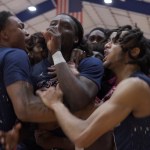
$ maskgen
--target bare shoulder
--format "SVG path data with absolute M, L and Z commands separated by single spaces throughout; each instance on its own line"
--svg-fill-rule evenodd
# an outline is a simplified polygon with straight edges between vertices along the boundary
M 149 85 L 143 80 L 137 77 L 132 77 L 128 78 L 120 82 L 117 87 L 118 91 L 120 89 L 121 91 L 121 89 L 125 90 L 126 88 L 127 91 L 132 90 L 132 92 L 135 91 L 139 90 L 143 89 L 141 90 L 146 89 L 144 90 L 148 89 L 149 91 Z
M 150 93 L 150 88 L 148 84 L 143 80 L 139 78 L 135 77 L 131 78 L 126 79 L 119 83 L 114 93 L 111 98 L 114 102 L 120 105 L 127 106 L 125 107 L 130 107 L 132 111 L 135 115 L 139 117 L 144 116 L 148 114 L 150 114 L 150 108 L 149 110 L 150 104 L 150 99 L 149 101 Z
M 116 88 L 116 89 L 111 98 L 114 101 L 118 103 L 122 103 L 124 105 L 129 105 L 133 107 L 134 107 L 134 106 L 138 101 L 139 99 L 139 101 L 150 94 L 150 92 L 148 84 L 144 81 L 136 77 L 132 77 L 134 78 L 128 78 L 120 82 Z

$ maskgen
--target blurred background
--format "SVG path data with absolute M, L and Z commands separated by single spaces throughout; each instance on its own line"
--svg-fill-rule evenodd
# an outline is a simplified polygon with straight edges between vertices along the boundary
M 123 25 L 129 24 L 130 25 L 135 25 L 135 24 L 143 30 L 146 37 L 150 38 L 150 0 L 0 0 L 0 10 L 7 10 L 12 12 L 16 14 L 25 24 L 27 29 L 28 29 L 29 33 L 33 33 L 39 31 L 44 31 L 49 25 L 50 20 L 55 16 L 60 13 L 62 12 L 69 13 L 73 15 L 79 19 L 84 27 L 85 33 L 89 32 L 92 29 L 96 27 L 113 28 Z

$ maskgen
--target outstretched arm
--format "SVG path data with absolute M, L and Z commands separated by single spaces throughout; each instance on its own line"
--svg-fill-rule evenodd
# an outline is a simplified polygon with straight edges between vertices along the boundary
M 86 147 L 93 143 L 97 138 L 101 136 L 108 131 L 113 129 L 115 127 L 122 121 L 132 112 L 134 111 L 135 107 L 140 99 L 142 98 L 140 95 L 143 88 L 144 87 L 141 88 L 140 84 L 136 84 L 136 89 L 135 87 L 135 83 L 137 82 L 128 79 L 128 80 L 121 83 L 118 86 L 116 90 L 110 100 L 106 102 L 96 109 L 92 114 L 87 120 L 83 120 L 79 119 L 70 113 L 68 109 L 61 102 L 61 97 L 62 93 L 58 87 L 56 89 L 52 88 L 51 88 L 47 91 L 43 92 L 43 93 L 39 91 L 38 93 L 41 97 L 44 103 L 54 111 L 57 119 L 60 125 L 66 134 L 76 146 L 81 147 Z M 134 93 L 139 93 L 136 95 L 132 93 Z M 49 100 L 50 98 L 51 96 L 51 100 Z

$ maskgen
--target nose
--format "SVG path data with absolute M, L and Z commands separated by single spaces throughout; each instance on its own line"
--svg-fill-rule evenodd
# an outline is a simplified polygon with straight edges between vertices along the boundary
M 106 48 L 110 48 L 112 43 L 111 41 L 110 41 L 106 43 L 104 47 L 106 50 Z
M 29 35 L 29 31 L 28 33 L 27 29 L 24 28 L 23 30 L 24 34 L 28 36 Z
M 30 37 L 30 35 L 28 31 L 24 29 L 25 39 L 26 42 Z
M 94 43 L 92 44 L 97 43 L 98 43 L 96 39 L 95 39 L 90 43 Z
M 24 29 L 24 33 L 26 37 L 29 37 L 30 34 L 29 33 L 26 29 Z

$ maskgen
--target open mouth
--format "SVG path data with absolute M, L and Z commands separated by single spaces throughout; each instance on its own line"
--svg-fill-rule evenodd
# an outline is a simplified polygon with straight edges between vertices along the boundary
M 104 57 L 103 61 L 106 61 L 107 59 L 107 57 L 109 53 L 107 49 L 105 49 L 104 52 Z
M 105 49 L 104 52 L 104 57 L 105 57 L 109 54 L 107 49 Z
M 106 55 L 103 59 L 103 63 L 104 62 L 107 60 L 107 56 Z

